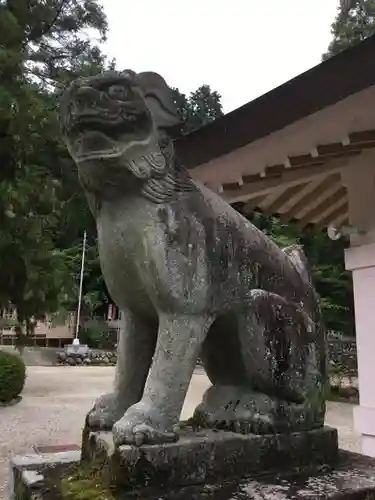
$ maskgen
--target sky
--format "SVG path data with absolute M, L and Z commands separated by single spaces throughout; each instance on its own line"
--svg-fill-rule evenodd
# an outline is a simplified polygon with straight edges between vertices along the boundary
M 149 0 L 100 0 L 108 17 L 109 27 L 108 39 L 104 46 L 104 50 L 110 58 L 116 57 L 119 69 L 131 69 L 135 71 L 155 71 L 162 75 L 168 84 L 187 94 L 204 84 L 208 84 L 221 95 L 224 111 L 228 112 L 250 101 L 319 63 L 331 39 L 330 27 L 336 14 L 339 0 Z

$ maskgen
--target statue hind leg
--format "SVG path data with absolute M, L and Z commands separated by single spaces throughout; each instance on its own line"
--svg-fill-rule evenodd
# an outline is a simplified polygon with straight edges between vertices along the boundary
M 320 427 L 324 424 L 326 374 L 324 333 L 319 324 L 313 323 L 301 309 L 294 304 L 286 302 L 282 297 L 260 290 L 254 290 L 251 307 L 237 315 L 237 330 L 233 332 L 217 327 L 218 337 L 232 335 L 237 338 L 237 352 L 235 351 L 233 339 L 229 344 L 229 349 L 220 349 L 223 354 L 220 364 L 213 354 L 214 335 L 209 334 L 203 348 L 203 358 L 213 385 L 205 394 L 202 402 L 195 411 L 195 418 L 202 426 L 224 428 L 242 432 L 252 432 L 259 433 L 293 431 Z M 238 360 L 238 367 L 234 377 L 231 373 L 231 363 L 225 364 L 225 358 L 231 360 L 236 355 Z

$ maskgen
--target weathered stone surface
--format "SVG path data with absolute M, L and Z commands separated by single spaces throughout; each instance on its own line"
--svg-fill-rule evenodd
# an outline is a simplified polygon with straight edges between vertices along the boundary
M 10 500 L 36 500 L 44 498 L 45 492 L 45 480 L 50 477 L 60 478 L 71 466 L 79 463 L 81 451 L 78 451 L 69 451 L 54 453 L 38 453 L 21 456 L 21 455 L 14 456 L 10 461 L 10 469 L 9 496 Z M 52 498 L 56 498 L 53 494 Z
M 272 241 L 213 192 L 193 180 L 175 156 L 171 137 L 179 123 L 172 91 L 158 74 L 126 72 L 112 72 L 76 81 L 65 92 L 61 102 L 63 133 L 69 150 L 77 165 L 80 178 L 96 221 L 99 251 L 103 275 L 112 298 L 121 310 L 124 323 L 118 344 L 118 359 L 114 391 L 99 398 L 87 418 L 91 428 L 112 429 L 116 445 L 162 443 L 174 441 L 178 437 L 172 429 L 178 421 L 192 374 L 199 354 L 213 387 L 195 414 L 203 426 L 236 429 L 244 424 L 247 429 L 259 433 L 312 429 L 323 425 L 325 412 L 326 358 L 325 332 L 321 324 L 321 312 L 303 251 L 295 246 L 281 250 Z
M 337 465 L 334 469 L 323 468 L 319 471 L 302 471 L 298 475 L 288 472 L 238 479 L 231 481 L 224 481 L 172 489 L 140 491 L 134 491 L 115 497 L 125 500 L 137 499 L 150 500 L 352 500 L 375 500 L 375 460 L 356 454 L 340 451 L 338 456 Z M 60 454 L 50 455 L 49 465 L 39 463 L 24 469 L 20 463 L 14 486 L 19 493 L 16 497 L 12 489 L 11 500 L 56 500 L 61 498 L 59 490 L 59 481 L 66 470 L 67 463 L 61 464 Z M 55 489 L 51 483 L 51 476 L 55 481 Z
M 139 447 L 125 445 L 115 448 L 110 432 L 93 432 L 84 434 L 83 445 L 83 458 L 86 464 L 96 466 L 100 463 L 107 469 L 111 484 L 120 490 L 147 487 L 163 488 L 213 482 L 230 478 L 237 478 L 245 475 L 300 468 L 335 464 L 338 452 L 337 431 L 330 428 L 321 429 L 290 434 L 270 435 L 244 435 L 227 431 L 213 431 L 207 430 L 199 432 L 188 430 L 180 431 L 178 442 L 161 445 L 146 445 Z
M 251 478 L 219 484 L 208 484 L 167 491 L 157 492 L 141 498 L 145 500 L 352 500 L 375 500 L 375 460 L 348 452 L 340 451 L 337 467 L 332 470 L 323 470 L 319 472 L 304 472 L 298 475 L 292 474 L 274 474 L 255 479 Z

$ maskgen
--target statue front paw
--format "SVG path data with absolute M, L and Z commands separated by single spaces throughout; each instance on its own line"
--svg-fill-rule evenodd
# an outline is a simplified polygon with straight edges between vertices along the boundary
M 126 407 L 120 402 L 118 393 L 112 392 L 101 395 L 96 401 L 94 405 L 88 414 L 86 421 L 89 428 L 93 430 L 111 430 L 115 422 L 121 418 L 126 410 Z
M 154 409 L 149 405 L 142 401 L 130 407 L 122 417 L 114 425 L 112 430 L 114 442 L 116 446 L 127 444 L 138 446 L 149 444 L 160 444 L 174 442 L 177 440 L 177 434 L 164 423 L 160 412 Z

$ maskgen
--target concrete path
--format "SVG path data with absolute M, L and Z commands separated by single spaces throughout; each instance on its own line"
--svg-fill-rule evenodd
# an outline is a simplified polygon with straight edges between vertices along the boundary
M 15 406 L 6 408 L 0 407 L 0 499 L 5 500 L 9 455 L 31 452 L 33 445 L 80 444 L 82 427 L 85 415 L 97 396 L 111 389 L 113 379 L 114 369 L 107 367 L 28 367 L 28 376 L 22 402 Z M 340 436 L 340 447 L 354 451 L 360 451 L 359 438 L 352 430 L 352 405 L 340 403 L 329 403 L 326 421 L 328 425 L 338 428 Z M 182 415 L 184 419 L 190 416 L 201 399 L 203 393 L 209 385 L 208 379 L 202 370 L 197 370 L 190 386 Z

